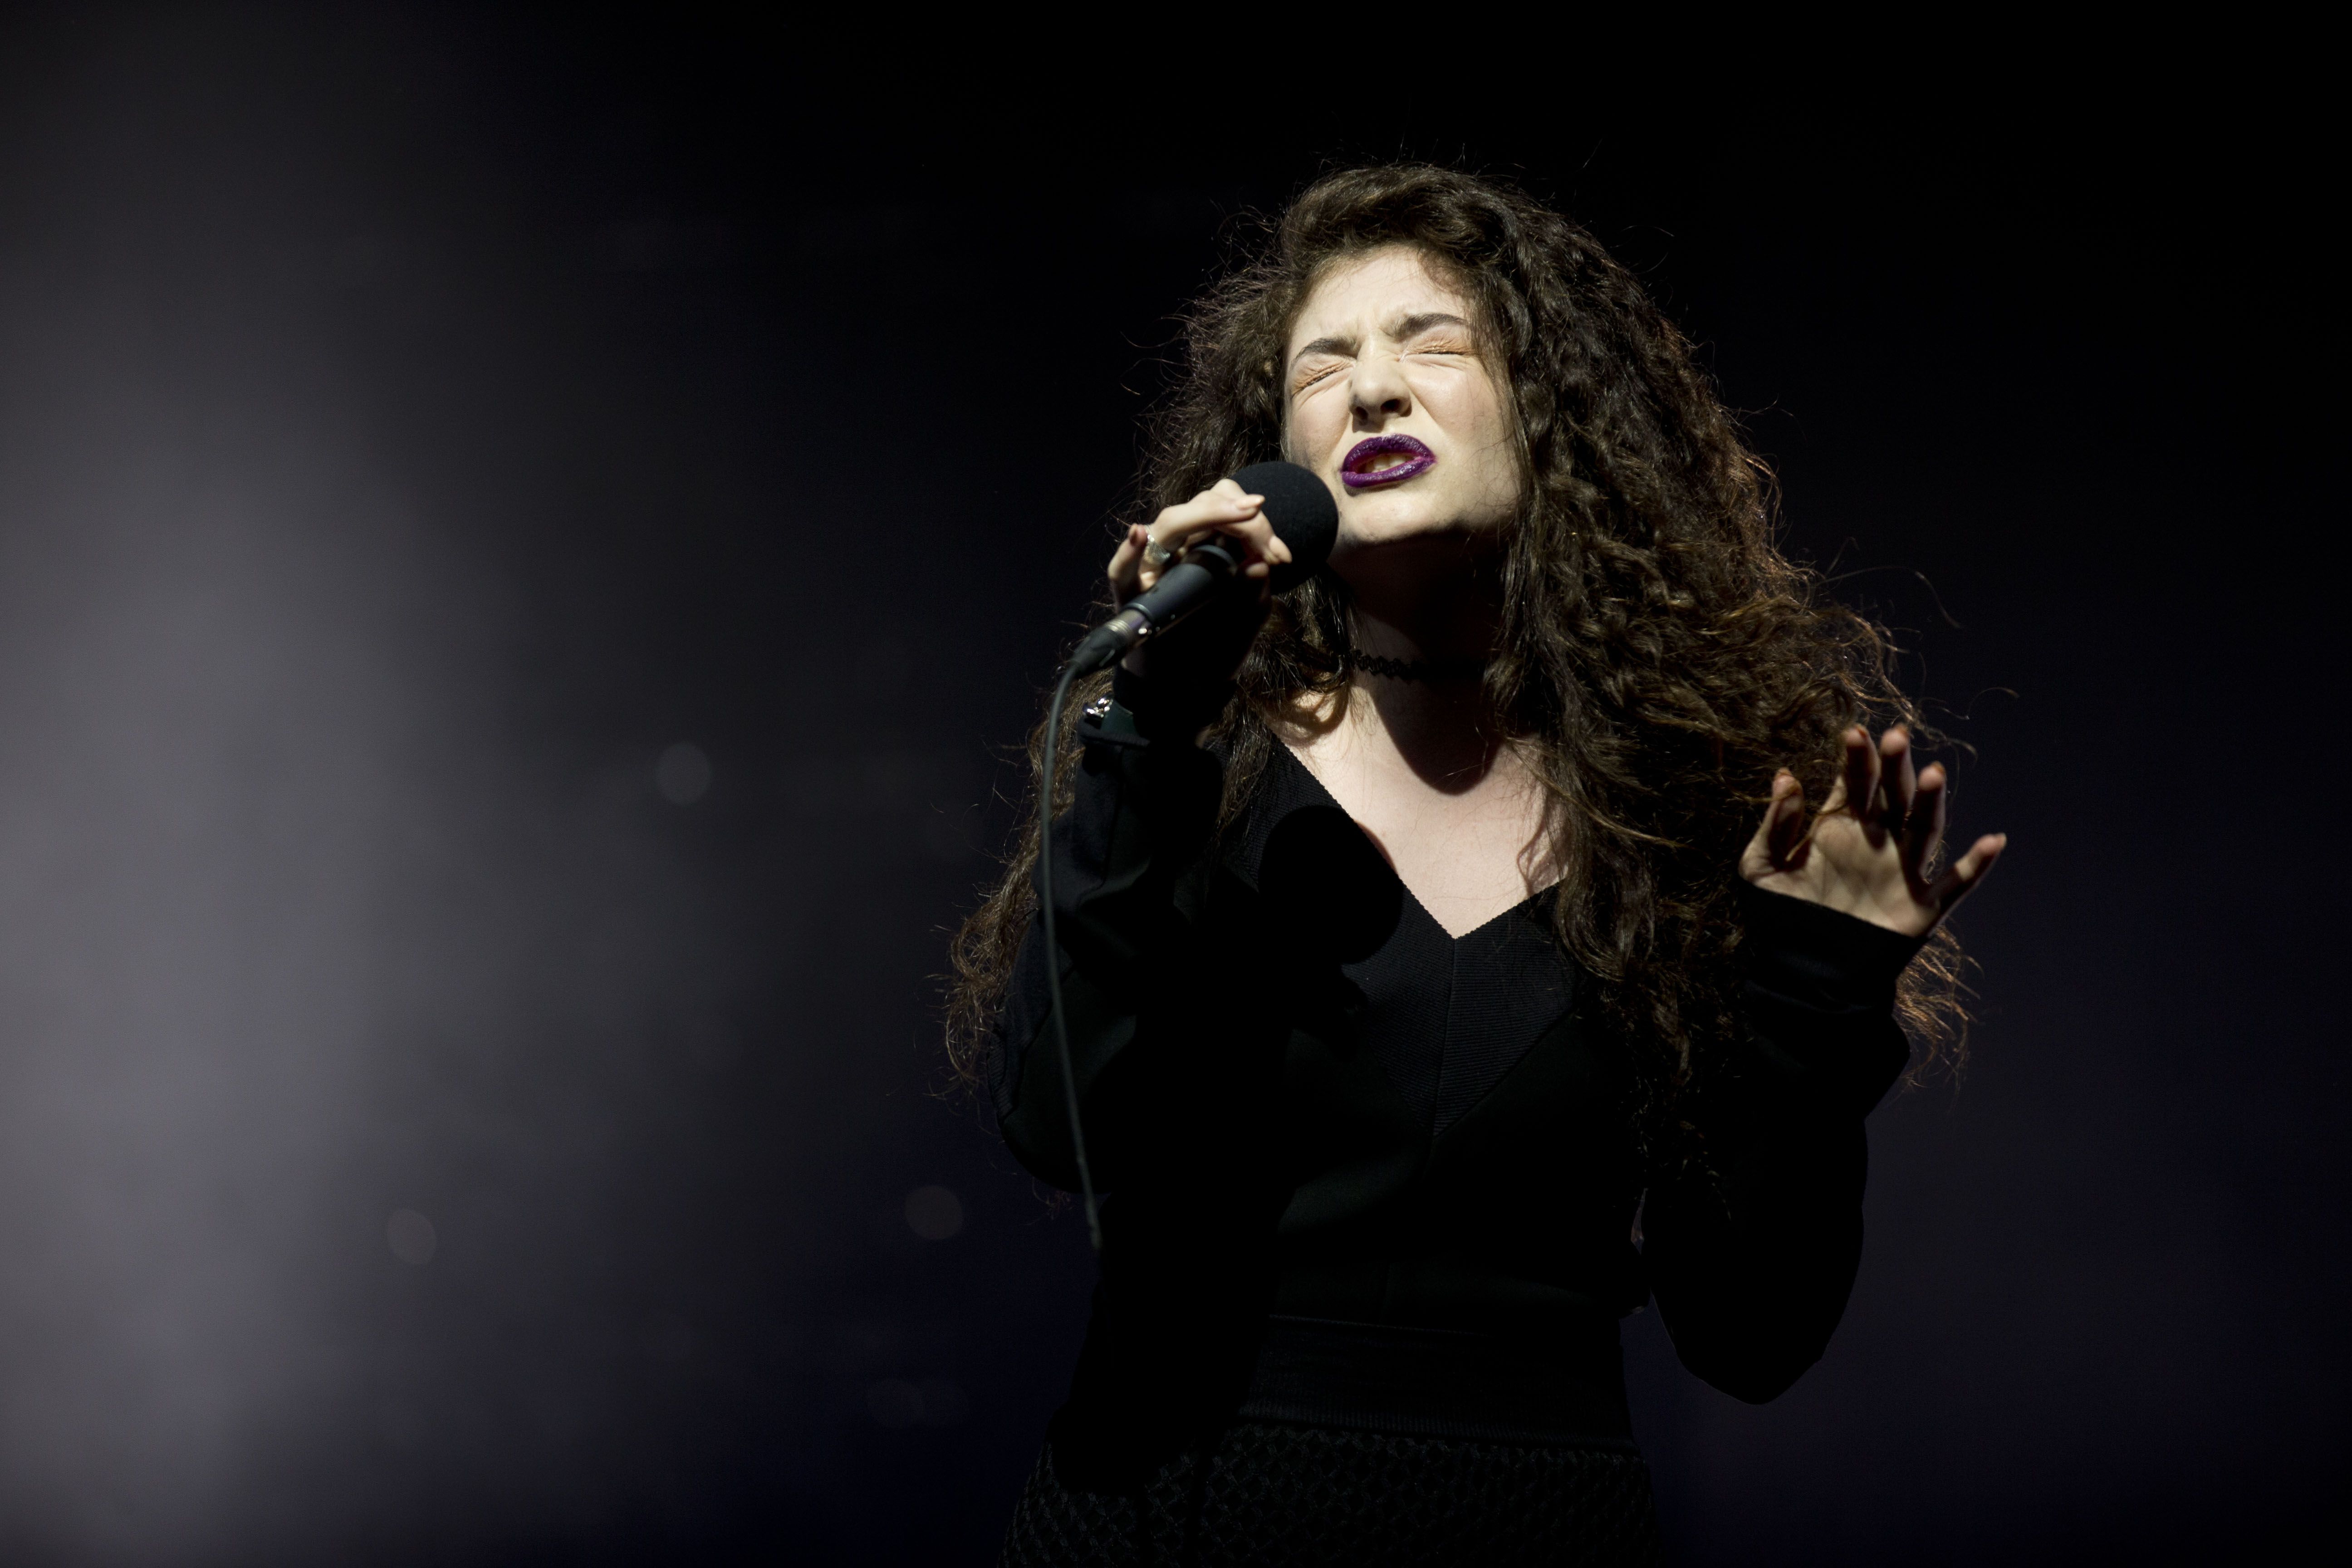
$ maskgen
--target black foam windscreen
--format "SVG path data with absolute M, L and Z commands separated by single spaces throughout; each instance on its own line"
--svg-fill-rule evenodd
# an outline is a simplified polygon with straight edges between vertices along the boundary
M 1325 563 L 1334 544 L 1338 528 L 1337 503 L 1323 479 L 1303 467 L 1280 461 L 1252 465 L 1231 476 L 1246 492 L 1265 497 L 1262 511 L 1294 557 L 1289 563 L 1276 565 L 1271 577 L 1272 589 L 1279 594 L 1303 583 Z

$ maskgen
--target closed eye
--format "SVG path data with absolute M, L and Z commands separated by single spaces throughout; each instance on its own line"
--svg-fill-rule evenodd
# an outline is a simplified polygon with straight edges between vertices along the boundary
M 1294 386 L 1294 392 L 1303 392 L 1338 374 L 1345 367 L 1345 362 L 1333 361 L 1301 366 L 1297 373 Z

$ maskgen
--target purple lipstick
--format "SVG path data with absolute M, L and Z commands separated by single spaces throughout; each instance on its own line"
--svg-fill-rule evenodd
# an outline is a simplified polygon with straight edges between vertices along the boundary
M 1403 482 L 1428 471 L 1437 460 L 1433 452 L 1418 439 L 1404 435 L 1383 435 L 1364 439 L 1350 450 L 1341 466 L 1341 480 L 1351 491 Z M 1392 458 L 1402 461 L 1386 462 Z

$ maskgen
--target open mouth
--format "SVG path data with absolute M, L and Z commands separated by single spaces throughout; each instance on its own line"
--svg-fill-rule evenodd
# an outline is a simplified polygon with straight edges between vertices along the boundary
M 1435 464 L 1435 454 L 1421 441 L 1408 436 L 1388 435 L 1367 438 L 1353 447 L 1341 465 L 1341 480 L 1351 491 L 1403 482 L 1429 470 Z

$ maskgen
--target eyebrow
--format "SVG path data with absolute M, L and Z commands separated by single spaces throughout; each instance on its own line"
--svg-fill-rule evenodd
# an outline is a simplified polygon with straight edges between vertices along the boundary
M 1406 316 L 1395 325 L 1390 334 L 1401 340 L 1410 339 L 1433 327 L 1448 325 L 1470 329 L 1471 323 L 1454 313 L 1441 311 L 1425 311 Z M 1289 362 L 1294 368 L 1301 360 L 1317 353 L 1353 353 L 1358 341 L 1352 338 L 1323 337 L 1306 343 Z
M 1471 323 L 1455 314 L 1441 311 L 1426 311 L 1406 316 L 1393 330 L 1391 335 L 1401 340 L 1410 339 L 1435 326 L 1449 325 L 1470 329 Z

